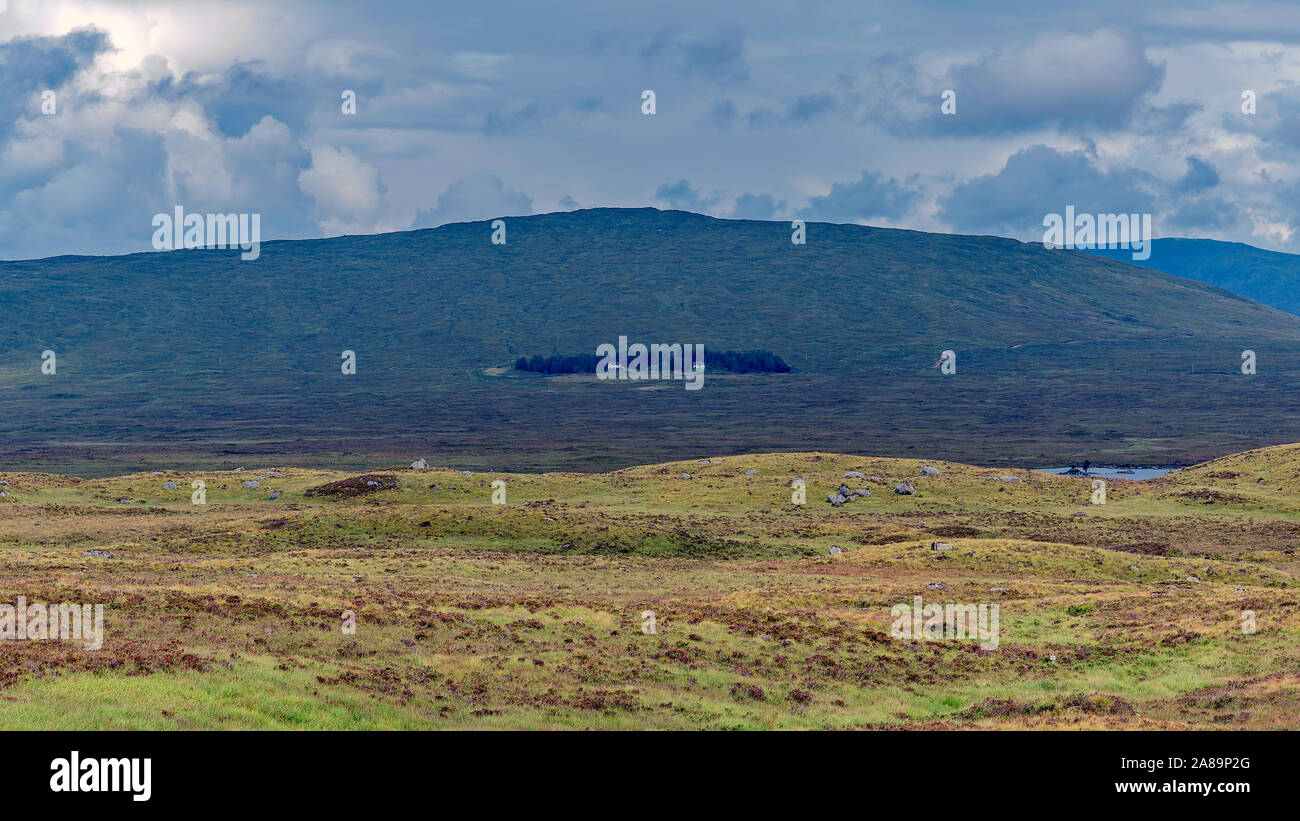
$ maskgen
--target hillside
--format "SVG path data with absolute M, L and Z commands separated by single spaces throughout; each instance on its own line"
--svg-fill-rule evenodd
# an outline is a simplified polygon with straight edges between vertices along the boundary
M 1020 465 L 1090 458 L 1097 463 L 1186 462 L 1294 438 L 1300 419 L 1300 319 L 1213 287 L 1082 253 L 1045 250 L 1035 242 L 810 223 L 807 246 L 793 246 L 788 223 L 733 221 L 651 209 L 596 209 L 508 219 L 508 245 L 491 245 L 488 223 L 467 223 L 414 232 L 263 244 L 260 260 L 240 263 L 234 251 L 182 251 L 103 258 L 71 257 L 0 264 L 0 459 L 6 464 L 100 475 L 145 467 L 212 465 L 278 455 L 338 466 L 409 460 L 414 453 L 475 469 L 605 469 L 695 452 L 854 449 Z M 633 341 L 699 343 L 714 349 L 769 349 L 795 368 L 792 374 L 714 375 L 700 391 L 684 391 L 680 383 L 608 383 L 583 375 L 551 377 L 509 371 L 517 356 L 588 353 L 623 334 Z M 958 375 L 944 378 L 933 365 L 943 349 L 958 351 Z M 1240 376 L 1240 351 L 1258 351 L 1259 374 Z M 49 348 L 59 356 L 56 375 L 40 373 L 40 353 Z M 340 374 L 340 353 L 355 350 L 357 374 Z
M 1205 239 L 1166 238 L 1153 240 L 1151 257 L 1144 261 L 1131 261 L 1131 251 L 1111 249 L 1093 250 L 1089 252 L 1220 287 L 1278 309 L 1294 314 L 1300 314 L 1300 256 L 1260 249 L 1246 244 Z
M 44 474 L 0 473 L 0 587 L 31 602 L 103 603 L 102 647 L 93 653 L 61 641 L 0 641 L 0 727 L 28 729 L 877 728 L 1295 729 L 1300 726 L 1300 612 L 1296 608 L 1300 446 L 1241 454 L 1151 481 L 1109 480 L 1106 504 L 1091 504 L 1091 480 L 946 462 L 834 453 L 719 454 L 598 474 L 504 474 L 371 466 L 364 474 L 250 464 L 245 471 L 165 471 L 91 480 Z M 925 602 L 999 610 L 987 633 L 927 640 L 895 635 L 895 604 Z M 872 492 L 837 509 L 823 500 L 841 481 Z M 792 504 L 790 482 L 795 475 L 807 479 L 807 505 Z M 190 503 L 193 480 L 207 482 L 206 505 Z M 502 505 L 491 501 L 497 481 L 507 489 Z M 892 492 L 906 480 L 915 495 Z

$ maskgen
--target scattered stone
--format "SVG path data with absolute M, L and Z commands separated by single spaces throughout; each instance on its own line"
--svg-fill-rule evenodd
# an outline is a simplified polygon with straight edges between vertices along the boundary
M 847 500 L 844 496 L 837 493 L 827 495 L 827 501 L 833 506 L 838 508 L 843 506 Z
M 1140 571 L 1140 567 L 1136 565 L 1130 565 L 1128 570 L 1135 571 Z
M 0 479 L 0 485 L 9 485 L 8 481 L 4 479 Z
M 708 465 L 712 462 L 708 459 L 704 459 L 702 460 L 698 460 L 698 464 L 703 465 Z
M 428 486 L 429 489 L 441 489 L 439 485 L 435 483 Z
M 856 471 L 848 471 L 844 473 L 843 478 L 863 479 L 866 478 L 864 474 L 860 472 Z
M 267 471 L 266 476 L 269 478 L 281 478 L 282 474 L 275 470 Z
M 85 551 L 82 555 L 83 558 L 90 558 L 90 557 L 111 559 L 118 558 L 108 550 L 100 549 L 92 549 Z
M 932 542 L 930 549 L 936 551 L 949 551 L 954 549 L 951 544 L 940 542 Z
M 260 486 L 260 482 L 257 480 L 247 480 L 242 483 L 242 487 L 245 489 L 251 489 L 256 488 Z
M 472 471 L 462 471 L 462 475 L 466 477 L 470 477 L 474 474 L 473 473 Z
M 683 472 L 680 476 L 681 479 L 691 479 L 693 475 L 687 472 Z
M 746 470 L 744 475 L 756 475 L 757 471 L 756 470 L 751 468 Z
M 259 575 L 258 574 L 254 572 L 250 572 L 245 575 L 248 577 L 256 577 Z
M 948 589 L 949 586 L 944 582 L 940 581 L 936 581 L 926 585 L 926 589 L 931 590 L 941 590 Z
M 1242 588 L 1238 588 L 1233 592 L 1238 593 L 1245 593 L 1246 591 Z
M 11 495 L 8 491 L 0 490 L 0 497 L 8 497 Z
M 1202 580 L 1195 575 L 1191 575 L 1186 577 L 1186 581 L 1198 582 Z
M 233 472 L 241 472 L 245 470 L 245 468 L 241 466 L 233 469 Z
M 164 484 L 164 489 L 166 490 L 173 491 L 178 489 L 178 485 L 175 481 L 171 480 L 167 480 Z
M 894 493 L 900 495 L 913 495 L 917 492 L 912 484 L 905 481 L 897 486 L 894 490 Z
M 548 516 L 543 518 L 546 521 L 551 522 L 555 521 L 554 518 Z
M 852 490 L 843 483 L 841 483 L 838 488 L 835 492 L 842 496 L 847 498 L 851 497 Z
M 791 488 L 794 488 L 800 485 L 806 484 L 806 479 L 801 476 L 796 476 L 791 480 L 790 485 Z
M 836 545 L 832 545 L 829 551 L 829 555 L 838 555 L 844 552 L 840 546 Z
M 1079 518 L 1086 517 L 1089 515 L 1085 512 L 1076 512 L 1070 515 L 1073 518 Z
M 379 488 L 379 482 L 375 480 L 370 480 L 366 482 L 366 487 Z
M 428 464 L 426 460 L 421 458 L 413 462 L 409 467 L 413 470 L 424 470 L 428 468 Z
M 931 466 L 926 465 L 920 468 L 920 473 L 923 475 L 940 475 L 940 470 Z
M 274 501 L 281 497 L 282 492 L 277 490 L 271 493 L 268 500 Z
M 852 490 L 852 496 L 859 498 L 868 498 L 872 495 L 869 489 L 861 488 Z
M 116 501 L 120 504 L 129 504 L 133 501 L 128 498 L 121 498 Z
M 1021 482 L 1020 477 L 1015 475 L 1006 475 L 998 477 L 998 481 L 1009 483 L 1017 483 Z
M 1002 593 L 1009 592 L 1009 588 L 1003 587 L 993 587 L 995 588 L 990 588 L 989 593 Z

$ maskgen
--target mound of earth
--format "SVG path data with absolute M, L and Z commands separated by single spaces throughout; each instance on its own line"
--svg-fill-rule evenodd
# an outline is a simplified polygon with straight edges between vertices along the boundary
M 383 490 L 394 490 L 398 488 L 397 478 L 393 475 L 381 474 L 364 474 L 310 488 L 305 491 L 306 496 L 321 497 L 348 498 Z

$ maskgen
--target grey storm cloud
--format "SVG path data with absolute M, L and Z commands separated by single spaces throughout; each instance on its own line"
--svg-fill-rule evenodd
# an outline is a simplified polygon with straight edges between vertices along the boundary
M 641 51 L 641 57 L 650 64 L 666 66 L 685 74 L 701 76 L 720 81 L 742 81 L 748 78 L 749 70 L 745 56 L 745 44 L 743 32 L 737 27 L 730 27 L 705 35 L 690 35 L 681 28 L 671 27 L 659 31 Z
M 784 200 L 778 202 L 769 194 L 759 194 L 745 193 L 736 198 L 732 212 L 730 216 L 735 219 L 770 220 L 780 211 L 784 209 L 786 204 Z
M 1187 160 L 1188 170 L 1185 176 L 1176 184 L 1176 190 L 1184 192 L 1198 192 L 1216 186 L 1221 179 L 1215 167 L 1198 156 L 1189 156 Z
M 717 195 L 704 195 L 698 190 L 686 179 L 681 179 L 676 182 L 661 185 L 655 190 L 654 199 L 669 204 L 672 209 L 702 212 L 710 212 L 720 199 Z
M 935 133 L 1009 133 L 1047 126 L 1062 128 L 1119 128 L 1128 124 L 1150 95 L 1160 88 L 1166 68 L 1148 58 L 1142 38 L 1131 32 L 1103 29 L 1089 33 L 1052 33 L 1040 35 L 1027 45 L 1008 50 L 999 50 L 971 62 L 954 65 L 943 87 L 931 89 L 932 105 L 923 119 L 910 125 Z M 956 114 L 942 114 L 939 107 L 940 91 L 951 90 L 956 94 Z
M 1155 198 L 1137 183 L 1151 180 L 1148 174 L 1130 169 L 1102 171 L 1085 152 L 1064 152 L 1042 145 L 1037 145 L 1013 154 L 998 173 L 977 177 L 955 187 L 951 194 L 941 201 L 941 217 L 959 231 L 997 234 L 1025 238 L 1041 232 L 1042 220 L 1048 213 L 1063 213 L 1067 206 L 1073 206 L 1080 213 L 1148 213 L 1154 210 Z
M 501 179 L 488 174 L 478 173 L 449 185 L 439 196 L 435 208 L 419 211 L 410 228 L 427 228 L 449 223 L 475 221 L 510 216 L 528 215 L 533 213 L 533 199 L 522 192 L 507 188 Z
M 858 180 L 851 182 L 837 182 L 833 184 L 829 194 L 811 197 L 807 208 L 801 214 L 812 219 L 834 222 L 850 222 L 882 217 L 893 219 L 899 218 L 909 209 L 916 198 L 917 192 L 894 178 L 887 178 L 879 172 L 870 173 L 863 171 Z
M 109 50 L 110 46 L 106 32 L 87 26 L 59 37 L 19 37 L 0 44 L 0 140 L 9 134 L 18 120 L 38 113 L 41 93 L 47 89 L 62 94 L 65 84 L 78 72 L 89 66 L 96 56 Z
M 156 85 L 157 95 L 167 99 L 188 99 L 200 103 L 213 119 L 222 134 L 232 137 L 242 136 L 264 117 L 269 116 L 287 125 L 296 133 L 305 128 L 313 107 L 313 93 L 304 84 L 270 76 L 258 62 L 233 64 L 218 76 L 209 78 L 192 71 L 175 81 L 166 77 Z

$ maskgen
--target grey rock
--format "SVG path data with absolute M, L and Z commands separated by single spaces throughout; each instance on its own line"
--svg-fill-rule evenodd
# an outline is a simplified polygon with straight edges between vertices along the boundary
M 936 551 L 949 551 L 954 549 L 951 544 L 940 542 L 932 542 L 930 549 Z
M 409 467 L 413 470 L 424 470 L 428 468 L 428 464 L 426 460 L 421 458 L 413 462 Z
M 883 480 L 878 476 L 874 476 L 869 477 L 869 481 L 876 483 L 882 483 Z
M 924 475 L 940 475 L 939 469 L 927 465 L 920 468 L 920 473 Z
M 827 501 L 835 507 L 842 507 L 847 500 L 845 497 L 837 493 L 827 495 Z
M 83 558 L 91 558 L 89 557 L 112 559 L 117 557 L 108 550 L 98 549 L 86 550 L 82 555 Z
M 242 487 L 245 489 L 249 489 L 256 488 L 260 486 L 260 482 L 257 480 L 247 480 L 242 483 Z
M 903 482 L 894 489 L 894 493 L 900 495 L 912 495 L 916 493 L 916 488 L 908 482 Z
M 998 477 L 998 481 L 1010 483 L 1017 483 L 1021 482 L 1020 477 L 1015 475 L 1006 475 Z
M 866 477 L 863 473 L 856 471 L 848 471 L 844 473 L 843 478 L 863 479 Z
M 178 485 L 175 481 L 171 480 L 167 480 L 164 484 L 164 489 L 170 491 L 178 489 Z
M 1070 515 L 1073 518 L 1079 518 L 1086 517 L 1089 515 L 1085 512 L 1076 512 Z
M 756 470 L 751 468 L 752 469 L 747 469 L 744 474 L 748 476 L 752 475 L 756 475 L 757 471 Z
M 926 585 L 926 589 L 931 590 L 941 590 L 948 589 L 949 586 L 944 582 L 940 581 L 936 581 Z
M 282 492 L 277 490 L 271 493 L 268 500 L 274 501 L 281 497 Z
M 1009 592 L 1009 588 L 1003 587 L 996 587 L 988 589 L 990 593 L 1000 593 Z
M 281 478 L 282 474 L 277 471 L 271 470 L 266 472 L 266 476 L 269 478 Z
M 847 499 L 852 498 L 852 490 L 845 484 L 841 483 L 837 490 L 835 492 L 839 495 L 843 496 Z
M 683 472 L 680 476 L 681 479 L 691 479 L 693 475 L 687 472 Z
M 379 487 L 379 482 L 374 480 L 368 480 L 365 484 L 369 487 Z
M 473 475 L 473 471 L 462 471 L 462 475 L 466 477 L 469 477 Z
M 829 555 L 838 555 L 844 552 L 840 546 L 836 545 L 832 545 L 829 551 Z
M 707 459 L 702 459 L 704 460 L 698 460 L 698 464 L 704 465 L 708 465 L 711 464 L 711 460 Z
M 856 498 L 868 498 L 872 495 L 869 489 L 862 488 L 852 489 L 852 496 Z

